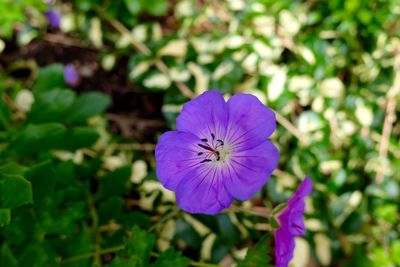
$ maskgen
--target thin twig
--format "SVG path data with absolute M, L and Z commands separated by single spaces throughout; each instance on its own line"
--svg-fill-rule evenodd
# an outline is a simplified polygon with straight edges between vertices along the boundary
M 110 18 L 105 11 L 101 8 L 96 8 L 97 11 L 101 17 L 105 19 L 118 31 L 122 34 L 128 35 L 131 42 L 137 50 L 147 55 L 151 55 L 151 50 L 143 43 L 139 40 L 135 38 L 132 34 L 123 24 L 116 20 Z M 195 94 L 190 88 L 183 83 L 179 82 L 175 82 L 175 84 L 182 94 L 189 98 L 194 98 Z M 155 66 L 162 72 L 166 75 L 169 75 L 169 70 L 167 66 L 164 62 L 159 59 L 155 59 Z
M 260 217 L 267 218 L 267 219 L 271 217 L 272 213 L 272 210 L 264 207 L 253 207 L 252 209 L 248 209 L 243 207 L 232 205 L 227 209 L 224 211 L 231 211 L 235 212 L 239 211 L 245 213 L 253 215 Z
M 393 68 L 395 74 L 393 84 L 391 88 L 388 91 L 386 95 L 387 102 L 386 103 L 386 112 L 384 121 L 383 126 L 382 133 L 379 150 L 379 159 L 381 162 L 387 159 L 388 152 L 390 141 L 390 137 L 393 127 L 393 123 L 395 122 L 396 114 L 396 99 L 400 93 L 400 66 L 396 62 L 399 62 L 399 56 L 396 51 L 395 56 L 396 59 Z M 384 164 L 379 164 L 375 178 L 375 182 L 378 184 L 382 183 L 384 176 Z
M 154 151 L 156 146 L 155 144 L 149 143 L 142 143 L 144 144 L 136 143 L 133 143 L 129 144 L 115 144 L 116 149 L 126 150 L 139 151 Z
M 101 255 L 116 252 L 124 249 L 125 247 L 125 245 L 120 245 L 116 246 L 104 249 L 99 251 L 95 251 L 79 255 L 69 258 L 66 259 L 61 262 L 65 263 L 68 263 L 76 261 L 78 261 L 93 257 L 96 255 Z
M 43 40 L 47 42 L 68 47 L 73 47 L 82 48 L 87 50 L 98 51 L 96 48 L 89 46 L 85 43 L 69 37 L 65 35 L 61 35 L 57 34 L 48 33 L 42 37 Z M 105 47 L 103 47 L 103 51 Z
M 395 118 L 396 103 L 395 99 L 391 98 L 387 100 L 386 112 L 382 133 L 382 135 L 379 150 L 379 160 L 383 160 L 387 158 L 389 144 L 390 140 L 390 136 L 392 131 L 393 125 Z M 382 183 L 384 176 L 384 167 L 381 163 L 377 170 L 376 176 L 375 179 L 376 183 L 378 184 Z
M 307 143 L 306 140 L 307 142 L 306 138 L 302 132 L 288 120 L 279 113 L 278 112 L 274 110 L 276 117 L 277 122 L 283 126 L 286 129 L 302 143 Z

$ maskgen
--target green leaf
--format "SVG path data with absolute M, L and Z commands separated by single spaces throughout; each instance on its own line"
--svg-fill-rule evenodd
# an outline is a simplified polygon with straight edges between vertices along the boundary
M 7 129 L 9 125 L 10 119 L 10 111 L 6 105 L 3 101 L 0 101 L 0 129 Z M 2 97 L 2 92 L 0 92 L 0 97 Z
M 95 250 L 95 245 L 92 241 L 92 236 L 90 231 L 86 225 L 80 229 L 79 234 L 75 235 L 70 235 L 67 237 L 59 240 L 56 245 L 65 256 L 65 258 L 75 257 L 75 256 L 89 253 Z M 88 258 L 79 260 L 79 266 L 93 266 L 89 263 L 93 260 L 91 258 Z M 73 267 L 77 266 L 77 262 L 73 261 L 66 261 L 62 262 L 61 266 L 66 267 Z
M 385 205 L 378 206 L 376 209 L 376 214 L 378 218 L 389 223 L 393 224 L 397 221 L 398 215 L 398 210 L 397 205 L 393 204 L 383 204 Z
M 285 202 L 283 203 L 281 203 L 277 205 L 277 206 L 273 208 L 272 215 L 275 216 L 273 215 L 278 215 L 287 207 L 287 203 Z
M 149 266 L 148 262 L 155 242 L 154 236 L 146 233 L 136 226 L 133 226 L 131 233 L 131 237 L 125 238 L 124 243 L 126 247 L 123 251 L 119 252 L 118 255 L 109 266 L 110 267 L 138 266 L 142 267 Z
M 60 64 L 52 64 L 40 69 L 38 77 L 33 87 L 33 90 L 35 94 L 39 92 L 42 92 L 51 90 L 58 87 L 65 87 L 64 74 L 64 66 Z
M 22 252 L 18 258 L 20 266 L 33 266 L 37 267 L 42 266 L 58 266 L 56 256 L 54 251 L 47 241 L 39 242 L 34 240 L 24 247 Z
M 141 10 L 141 5 L 140 1 L 123 0 L 130 14 L 131 13 L 133 15 L 137 15 Z
M 36 94 L 34 103 L 28 117 L 28 121 L 33 123 L 48 122 L 55 122 L 62 121 L 68 113 L 75 100 L 75 94 L 72 90 L 56 88 L 56 89 L 50 91 L 40 92 Z
M 97 141 L 99 137 L 99 133 L 94 129 L 89 127 L 74 127 L 76 128 L 68 129 L 66 133 L 63 141 L 58 148 L 61 149 L 72 151 L 74 151 L 81 148 L 90 148 Z
M 19 175 L 23 176 L 27 168 L 15 162 L 11 162 L 0 166 L 0 174 L 15 175 Z
M 54 169 L 50 161 L 46 161 L 36 165 L 31 168 L 26 172 L 25 177 L 32 183 L 33 191 L 34 202 L 35 206 L 41 205 L 44 201 L 50 197 L 54 189 L 56 182 L 54 173 Z
M 5 244 L 1 247 L 0 252 L 0 266 L 15 267 L 19 267 L 18 262 L 14 256 L 12 252 L 7 244 Z
M 128 255 L 134 255 L 138 257 L 143 263 L 147 263 L 149 258 L 150 258 L 151 252 L 155 242 L 155 239 L 153 235 L 150 235 L 143 231 L 139 228 L 139 227 L 135 226 L 132 229 L 132 236 L 129 238 L 125 240 L 126 248 L 125 250 Z
M 99 218 L 101 223 L 105 224 L 109 221 L 118 216 L 118 215 L 122 210 L 124 203 L 124 202 L 122 198 L 123 197 L 115 196 L 103 201 L 102 201 L 98 209 Z
M 146 8 L 145 6 L 146 11 L 153 15 L 158 16 L 165 15 L 168 10 L 168 1 L 166 0 L 149 0 L 147 1 L 146 2 Z
M 131 258 L 127 258 L 117 257 L 108 265 L 106 266 L 111 267 L 127 267 L 127 266 L 131 267 L 135 267 L 144 266 L 140 264 L 140 260 L 132 256 Z
M 104 112 L 111 103 L 110 97 L 101 93 L 97 92 L 89 92 L 87 93 L 83 93 L 78 97 L 73 105 L 70 110 L 69 115 L 67 118 L 67 122 L 74 122 L 79 123 L 86 122 L 87 119 L 93 116 Z
M 279 219 L 277 217 L 273 216 L 270 218 L 270 224 L 273 229 L 278 229 L 280 226 Z
M 19 154 L 29 154 L 42 152 L 55 147 L 63 142 L 63 138 L 66 130 L 62 124 L 56 123 L 47 123 L 38 125 L 30 124 L 28 125 L 18 133 L 16 138 L 10 145 L 8 149 Z
M 196 250 L 201 248 L 200 247 L 202 242 L 202 239 L 200 235 L 195 229 L 192 224 L 188 222 L 182 218 L 178 218 L 176 221 L 176 230 L 175 239 L 178 240 L 183 241 L 187 246 Z
M 108 174 L 102 179 L 102 183 L 101 196 L 104 197 L 115 196 L 119 196 L 125 193 L 129 190 L 130 182 L 131 168 L 130 166 L 126 166 L 121 168 L 120 168 L 113 171 Z
M 240 262 L 237 266 L 240 267 L 273 267 L 270 263 L 271 259 L 269 256 L 271 249 L 269 245 L 269 236 L 265 235 L 256 245 L 254 248 L 250 248 L 248 251 L 246 256 L 244 260 Z
M 140 211 L 133 210 L 120 215 L 118 219 L 124 227 L 129 228 L 130 228 L 134 225 L 136 225 L 142 228 L 149 228 L 152 224 L 150 218 L 150 216 Z
M 397 240 L 393 242 L 391 248 L 391 256 L 394 262 L 399 266 L 400 266 L 400 256 L 399 258 L 400 252 L 400 240 Z
M 30 182 L 25 179 L 21 176 L 17 175 L 4 175 L 4 173 L 0 179 L 0 208 L 12 208 L 21 206 L 25 204 L 33 203 L 32 191 L 32 187 Z
M 8 224 L 9 224 L 11 217 L 10 209 L 0 209 L 0 227 L 2 227 Z
M 181 255 L 182 254 L 171 249 L 168 249 L 168 250 L 160 254 L 156 262 L 151 265 L 151 266 L 156 267 L 184 267 L 189 266 L 191 260 Z

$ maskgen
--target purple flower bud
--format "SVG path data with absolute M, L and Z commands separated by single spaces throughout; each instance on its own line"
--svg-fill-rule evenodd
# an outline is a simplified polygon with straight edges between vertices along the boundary
M 285 210 L 278 216 L 280 227 L 275 233 L 275 247 L 276 267 L 287 267 L 290 261 L 293 257 L 295 246 L 295 237 L 304 236 L 306 231 L 303 218 L 303 215 L 305 207 L 305 198 L 311 194 L 313 186 L 312 180 L 307 176 L 302 182 L 295 193 L 289 201 Z
M 64 69 L 64 79 L 67 84 L 72 87 L 77 85 L 80 79 L 79 74 L 76 69 L 74 65 L 70 64 L 67 64 Z
M 49 9 L 46 13 L 45 11 L 45 15 L 47 19 L 49 24 L 54 28 L 59 28 L 60 26 L 61 21 L 61 17 L 58 11 L 51 9 Z

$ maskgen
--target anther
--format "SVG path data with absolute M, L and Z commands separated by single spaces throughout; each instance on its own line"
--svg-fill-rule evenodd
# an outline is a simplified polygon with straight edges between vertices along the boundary
M 203 154 L 203 152 L 199 152 L 197 155 L 199 156 Z
M 215 151 L 211 148 L 202 144 L 199 144 L 197 145 L 204 149 L 209 151 L 213 152 Z
M 212 132 L 211 134 L 213 141 L 215 138 L 215 136 Z
M 205 159 L 200 162 L 201 163 L 210 162 L 213 160 L 209 159 Z
M 207 142 L 206 143 L 209 141 L 205 138 L 200 140 L 203 142 Z
M 215 140 L 218 142 L 223 146 L 224 144 L 224 142 L 220 139 Z

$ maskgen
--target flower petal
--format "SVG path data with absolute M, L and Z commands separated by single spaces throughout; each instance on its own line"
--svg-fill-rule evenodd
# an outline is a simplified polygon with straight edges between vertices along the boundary
M 198 148 L 196 145 L 199 141 L 198 137 L 194 136 L 193 134 L 176 131 L 168 131 L 161 136 L 155 150 L 156 162 L 156 175 L 161 182 L 167 189 L 174 190 L 186 174 L 194 169 L 199 167 L 201 159 L 197 156 Z
M 294 238 L 290 233 L 288 230 L 288 228 L 285 224 L 281 222 L 281 226 L 275 233 L 275 249 L 276 267 L 287 267 L 290 261 L 293 257 L 293 255 L 295 247 L 295 243 Z M 280 218 L 280 220 L 287 221 L 287 219 Z
M 287 267 L 289 263 L 293 256 L 293 252 L 295 247 L 294 238 L 298 236 L 303 236 L 306 231 L 304 224 L 303 213 L 304 213 L 305 203 L 304 198 L 310 194 L 312 190 L 313 185 L 311 179 L 308 177 L 306 177 L 301 184 L 298 189 L 289 201 L 287 206 L 284 210 L 278 217 L 280 224 L 280 228 L 276 230 L 275 235 L 275 248 L 276 266 L 283 267 Z
M 216 137 L 220 139 L 225 136 L 226 128 L 228 117 L 228 109 L 225 101 L 222 95 L 217 90 L 209 90 L 184 105 L 182 110 L 176 121 L 177 126 L 177 130 L 182 131 L 189 132 L 201 138 L 206 138 L 211 139 L 211 133 L 215 134 Z
M 291 198 L 288 203 L 289 207 L 291 205 L 293 205 L 300 200 L 304 201 L 304 197 L 305 197 L 311 194 L 313 186 L 312 180 L 308 177 L 306 176 L 300 185 L 295 193 Z
M 242 200 L 250 199 L 253 195 L 263 187 L 278 164 L 279 156 L 279 152 L 273 144 L 269 141 L 264 141 L 263 143 L 249 150 L 234 153 L 229 161 L 229 165 L 224 168 L 224 182 L 230 194 L 236 198 Z
M 225 139 L 235 150 L 242 150 L 254 147 L 266 140 L 274 132 L 276 125 L 275 113 L 259 101 L 257 97 L 249 94 L 238 94 L 231 97 L 227 103 L 229 111 L 229 116 L 228 127 Z
M 233 199 L 224 186 L 220 168 L 219 168 L 214 165 L 204 164 L 204 166 L 193 170 L 184 177 L 178 187 L 176 193 L 178 205 L 184 210 L 191 213 L 200 213 L 212 215 L 219 213 L 225 208 L 229 207 Z
M 292 208 L 289 214 L 289 229 L 290 233 L 294 236 L 301 236 L 305 235 L 306 230 L 303 217 L 305 207 L 305 203 L 303 199 L 302 201 L 298 201 L 298 202 L 295 207 Z
M 291 198 L 288 203 L 287 213 L 289 211 L 289 229 L 290 233 L 294 236 L 303 236 L 306 231 L 303 216 L 305 208 L 305 202 L 304 198 L 311 194 L 313 186 L 312 180 L 308 177 L 306 177 L 299 186 L 296 192 Z

